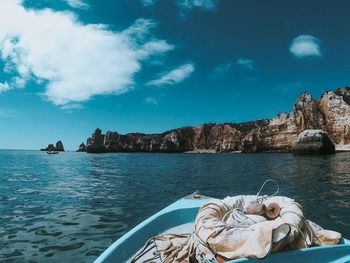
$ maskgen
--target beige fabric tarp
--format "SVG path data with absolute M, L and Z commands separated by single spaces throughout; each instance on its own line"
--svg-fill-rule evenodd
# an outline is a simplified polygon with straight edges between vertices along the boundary
M 316 224 L 309 221 L 304 218 L 301 206 L 292 199 L 280 196 L 272 197 L 266 197 L 261 200 L 267 207 L 272 202 L 280 204 L 281 210 L 280 215 L 277 219 L 269 221 L 259 216 L 245 216 L 241 211 L 241 216 L 236 212 L 245 210 L 247 206 L 256 200 L 256 196 L 249 195 L 244 196 L 228 197 L 222 200 L 213 199 L 201 207 L 195 220 L 195 232 L 191 234 L 179 236 L 169 234 L 160 236 L 155 238 L 155 242 L 163 263 L 164 262 L 184 263 L 196 260 L 201 263 L 208 262 L 215 262 L 218 257 L 226 259 L 234 259 L 244 257 L 264 258 L 272 251 L 279 251 L 287 248 L 292 249 L 304 248 L 313 245 L 328 245 L 337 244 L 342 236 L 338 233 L 333 231 L 325 230 Z M 272 238 L 281 225 L 288 224 L 291 228 L 285 243 L 276 245 L 272 243 Z

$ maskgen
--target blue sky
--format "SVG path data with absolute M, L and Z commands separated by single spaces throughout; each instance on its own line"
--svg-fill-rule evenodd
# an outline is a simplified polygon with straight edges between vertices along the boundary
M 63 141 L 67 149 L 74 150 L 98 127 L 106 131 L 155 133 L 186 125 L 197 125 L 208 122 L 239 122 L 272 117 L 281 112 L 289 112 L 297 95 L 307 90 L 317 99 L 324 91 L 350 85 L 350 44 L 348 20 L 349 1 L 278 1 L 238 0 L 94 0 L 0 0 L 0 148 L 25 149 L 38 149 L 59 139 Z

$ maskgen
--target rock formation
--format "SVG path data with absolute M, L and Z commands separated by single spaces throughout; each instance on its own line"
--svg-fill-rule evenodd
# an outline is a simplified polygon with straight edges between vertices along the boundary
M 76 151 L 79 152 L 86 152 L 86 147 L 84 143 L 81 143 L 78 150 Z
M 101 130 L 97 128 L 93 134 L 92 133 L 92 137 L 87 140 L 86 147 L 86 151 L 89 153 L 102 153 L 107 152 L 107 149 L 104 143 L 105 135 L 103 135 Z
M 56 151 L 64 151 L 64 149 L 62 141 L 57 141 L 55 148 Z
M 54 144 L 48 144 L 48 147 L 40 149 L 42 151 L 63 151 L 61 152 L 65 151 L 63 145 L 62 141 L 59 140 L 59 142 L 58 140 L 55 147 Z
M 295 144 L 298 140 L 299 133 L 307 129 L 316 129 L 325 131 L 338 148 L 350 144 L 350 88 L 342 88 L 332 92 L 325 92 L 319 100 L 314 100 L 309 93 L 303 93 L 296 100 L 290 113 L 282 113 L 270 120 L 266 119 L 242 123 L 206 124 L 194 127 L 185 127 L 176 129 L 159 134 L 130 133 L 123 135 L 116 132 L 107 132 L 105 136 L 100 129 L 96 129 L 91 138 L 87 139 L 86 151 L 91 153 L 110 152 L 185 152 L 189 151 L 200 152 L 232 152 L 236 151 L 247 152 L 264 152 L 269 151 L 288 152 L 292 152 Z
M 52 144 L 47 144 L 49 145 L 45 148 L 39 149 L 42 151 L 54 151 L 55 150 L 55 146 Z
M 334 154 L 335 152 L 335 146 L 331 139 L 329 137 L 327 133 L 321 130 L 308 130 L 310 129 L 302 131 L 299 136 L 293 151 L 296 154 Z

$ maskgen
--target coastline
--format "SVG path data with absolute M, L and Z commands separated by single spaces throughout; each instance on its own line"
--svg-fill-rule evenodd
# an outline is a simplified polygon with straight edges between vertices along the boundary
M 243 153 L 242 151 L 236 151 L 222 152 L 214 150 L 208 149 L 195 149 L 197 150 L 187 151 L 186 151 L 182 153 L 191 154 L 211 154 L 226 153 L 230 153 L 234 154 Z
M 298 97 L 289 113 L 281 113 L 271 119 L 263 119 L 239 123 L 208 123 L 197 126 L 186 126 L 155 134 L 133 133 L 121 134 L 115 131 L 108 131 L 104 134 L 98 127 L 87 140 L 79 146 L 79 151 L 85 151 L 89 153 L 123 152 L 198 153 L 229 153 L 282 152 L 308 154 L 333 154 L 340 151 L 350 151 L 350 135 L 349 131 L 350 123 L 350 88 L 346 87 L 326 92 L 318 99 L 313 99 L 310 93 L 304 92 Z

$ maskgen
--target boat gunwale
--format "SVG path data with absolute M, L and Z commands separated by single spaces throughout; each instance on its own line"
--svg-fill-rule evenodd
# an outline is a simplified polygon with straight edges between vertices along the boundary
M 131 236 L 135 234 L 144 227 L 148 225 L 153 221 L 162 215 L 178 210 L 180 210 L 200 207 L 203 204 L 209 199 L 214 199 L 212 198 L 208 198 L 194 199 L 183 197 L 154 214 L 138 224 L 117 240 L 106 249 L 93 263 L 103 263 L 116 248 L 131 237 Z

